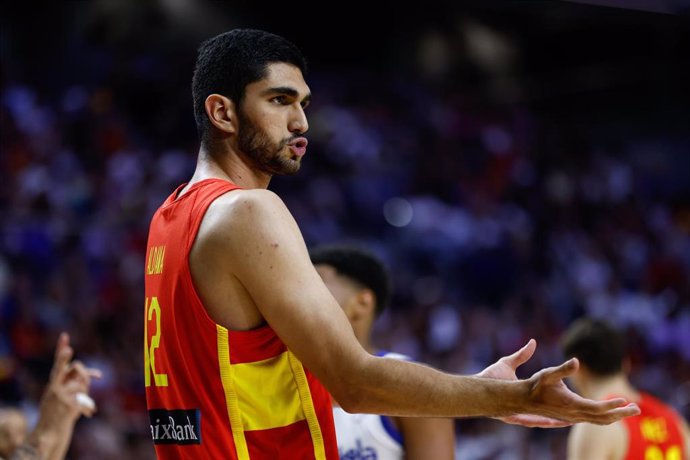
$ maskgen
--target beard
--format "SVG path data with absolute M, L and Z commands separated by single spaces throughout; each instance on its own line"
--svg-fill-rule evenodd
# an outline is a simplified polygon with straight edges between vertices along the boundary
M 291 175 L 295 174 L 299 171 L 301 163 L 299 157 L 294 158 L 286 150 L 286 146 L 290 139 L 285 139 L 278 142 L 272 141 L 265 131 L 261 129 L 254 123 L 240 110 L 237 114 L 239 123 L 238 142 L 239 150 L 245 154 L 261 171 L 272 175 L 276 174 L 281 175 Z

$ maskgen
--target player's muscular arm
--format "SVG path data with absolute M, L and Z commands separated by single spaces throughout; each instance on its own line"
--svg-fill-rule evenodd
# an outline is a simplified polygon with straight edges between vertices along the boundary
M 238 255 L 230 255 L 229 248 L 234 236 L 230 233 L 228 222 L 231 217 L 232 204 L 239 195 L 253 192 L 241 190 L 235 190 L 220 196 L 208 208 L 199 228 L 189 256 L 190 272 L 196 289 L 210 317 L 217 323 L 231 330 L 250 330 L 262 325 L 264 320 L 250 295 L 233 273 L 230 258 Z M 252 263 L 246 259 L 243 263 Z
M 428 459 L 449 460 L 455 459 L 455 432 L 454 419 L 448 418 L 436 418 L 407 417 L 403 418 L 396 418 L 404 441 L 406 460 L 424 460 Z
M 224 243 L 218 247 L 226 257 L 227 268 L 239 281 L 267 321 L 290 349 L 320 380 L 346 410 L 353 412 L 364 412 L 406 416 L 451 417 L 466 416 L 493 416 L 529 412 L 581 421 L 592 420 L 598 423 L 608 423 L 636 412 L 636 408 L 612 409 L 623 401 L 594 402 L 582 399 L 567 389 L 561 379 L 573 372 L 576 366 L 574 362 L 555 368 L 543 370 L 528 380 L 514 381 L 450 375 L 421 364 L 371 356 L 359 344 L 346 317 L 312 265 L 306 246 L 296 223 L 279 197 L 268 190 L 247 190 L 239 193 L 223 208 L 215 238 Z
M 422 403 L 428 412 L 446 410 L 447 414 L 458 413 L 460 405 L 454 409 L 447 409 L 448 401 L 443 398 L 457 392 L 451 378 L 439 383 L 440 372 L 417 365 L 401 365 L 400 361 L 371 357 L 359 344 L 345 315 L 317 273 L 309 258 L 307 249 L 296 223 L 278 196 L 267 190 L 248 190 L 234 196 L 225 209 L 227 226 L 221 230 L 227 246 L 228 268 L 243 285 L 266 320 L 291 350 L 321 381 L 347 411 L 416 415 L 421 409 L 414 402 L 419 393 L 431 393 L 423 390 L 434 385 L 442 389 Z

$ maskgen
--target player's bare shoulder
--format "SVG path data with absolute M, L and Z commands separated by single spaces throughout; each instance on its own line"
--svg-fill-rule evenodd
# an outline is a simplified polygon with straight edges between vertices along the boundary
M 623 457 L 627 449 L 628 438 L 628 434 L 622 422 L 619 421 L 608 425 L 598 425 L 586 423 L 577 423 L 571 428 L 568 439 L 568 460 L 583 460 L 593 458 L 619 459 Z
M 277 194 L 272 191 L 264 189 L 243 189 L 229 192 L 219 197 L 209 206 L 202 223 L 199 233 L 199 238 L 222 245 L 226 248 L 242 248 L 253 241 L 259 241 L 278 231 L 298 231 L 293 218 L 283 201 Z
M 222 226 L 226 232 L 228 228 L 239 230 L 245 227 L 252 227 L 269 225 L 277 219 L 284 219 L 291 216 L 282 199 L 272 191 L 264 189 L 243 189 L 226 193 L 214 201 L 207 211 L 207 217 L 218 225 Z

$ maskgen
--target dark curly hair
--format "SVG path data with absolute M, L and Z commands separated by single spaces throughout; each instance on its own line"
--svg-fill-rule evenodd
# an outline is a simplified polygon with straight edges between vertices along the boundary
M 382 261 L 372 253 L 360 247 L 348 245 L 331 245 L 314 248 L 310 252 L 310 258 L 314 265 L 323 264 L 331 266 L 341 275 L 350 279 L 373 291 L 376 299 L 375 313 L 377 317 L 384 311 L 390 301 L 392 286 L 390 277 Z
M 621 371 L 626 351 L 624 336 L 612 326 L 603 320 L 584 317 L 577 320 L 570 326 L 561 339 L 561 347 L 566 357 L 575 357 L 593 373 L 600 376 L 607 376 L 615 374 Z

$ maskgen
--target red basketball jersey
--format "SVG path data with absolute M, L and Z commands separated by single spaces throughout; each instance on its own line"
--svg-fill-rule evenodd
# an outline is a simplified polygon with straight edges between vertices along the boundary
M 232 331 L 214 322 L 208 315 L 194 287 L 189 268 L 189 254 L 204 214 L 215 198 L 240 187 L 221 179 L 207 179 L 194 184 L 185 194 L 177 198 L 181 185 L 157 210 L 150 223 L 145 270 L 145 381 L 151 433 L 158 459 L 218 460 L 222 459 L 253 460 L 300 459 L 336 460 L 338 455 L 329 395 L 325 389 L 291 352 L 268 325 L 250 331 Z
M 624 460 L 682 460 L 685 449 L 679 415 L 664 403 L 646 393 L 642 393 L 638 404 L 641 410 L 641 414 L 637 416 L 624 418 L 623 422 L 629 434 L 628 450 Z

